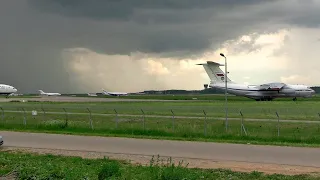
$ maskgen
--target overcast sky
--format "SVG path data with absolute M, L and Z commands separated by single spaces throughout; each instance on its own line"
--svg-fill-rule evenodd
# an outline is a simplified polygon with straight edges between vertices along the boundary
M 314 0 L 208 0 L 195 1 L 191 0 L 161 0 L 157 1 L 141 0 L 2 0 L 0 6 L 0 58 L 1 62 L 0 71 L 1 83 L 13 85 L 22 93 L 35 92 L 39 89 L 46 91 L 58 91 L 63 93 L 80 92 L 100 92 L 102 88 L 112 91 L 125 91 L 130 92 L 146 90 L 177 89 L 202 89 L 204 83 L 208 83 L 209 79 L 202 67 L 194 65 L 209 60 L 219 62 L 224 62 L 219 55 L 220 51 L 227 56 L 230 78 L 239 83 L 255 84 L 279 81 L 287 83 L 301 83 L 309 85 L 319 85 L 320 67 L 319 55 L 320 43 L 320 1 Z

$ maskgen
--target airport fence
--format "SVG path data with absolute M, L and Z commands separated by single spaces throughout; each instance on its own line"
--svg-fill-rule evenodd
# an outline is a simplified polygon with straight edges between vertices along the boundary
M 196 138 L 203 138 L 233 136 L 244 138 L 244 137 L 265 138 L 278 138 L 299 140 L 303 140 L 320 139 L 320 113 L 316 114 L 317 118 L 309 119 L 294 119 L 282 118 L 281 112 L 277 111 L 270 112 L 262 118 L 250 115 L 246 116 L 246 110 L 238 109 L 229 109 L 228 119 L 226 122 L 225 113 L 222 108 L 220 112 L 203 109 L 192 115 L 188 115 L 188 112 L 178 114 L 179 110 L 170 109 L 169 112 L 163 112 L 159 113 L 139 108 L 128 109 L 125 111 L 122 109 L 85 108 L 77 108 L 63 107 L 59 108 L 53 107 L 29 107 L 0 107 L 1 119 L 1 126 L 4 128 L 33 128 L 47 130 L 65 130 L 87 132 L 138 135 L 163 136 L 172 136 Z M 304 117 L 311 117 L 310 115 Z

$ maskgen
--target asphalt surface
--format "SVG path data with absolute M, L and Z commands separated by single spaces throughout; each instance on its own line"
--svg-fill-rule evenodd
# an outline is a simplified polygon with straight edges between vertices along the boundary
M 182 102 L 189 101 L 195 101 L 193 100 L 166 100 L 146 99 L 139 99 L 119 98 L 110 98 L 90 97 L 82 97 L 64 96 L 35 96 L 37 97 L 23 98 L 0 98 L 0 102 L 20 101 L 37 101 L 42 102 L 46 101 L 55 102 L 161 102 L 165 101 L 167 102 L 171 102 L 184 101 Z
M 216 143 L 194 142 L 159 140 L 134 139 L 124 138 L 98 137 L 61 135 L 52 134 L 31 133 L 0 131 L 0 135 L 2 135 L 4 140 L 4 146 L 12 147 L 31 148 L 60 149 L 58 150 L 73 150 L 89 152 L 96 152 L 135 155 L 144 155 L 148 156 L 157 155 L 164 157 L 192 159 L 202 159 L 223 162 L 242 162 L 259 163 L 276 164 L 300 166 L 313 167 L 320 167 L 320 148 L 281 147 L 273 146 L 246 145 L 238 144 L 224 144 Z

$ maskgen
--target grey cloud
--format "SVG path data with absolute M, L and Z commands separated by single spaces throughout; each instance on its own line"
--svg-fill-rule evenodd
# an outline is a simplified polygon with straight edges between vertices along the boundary
M 139 11 L 147 9 L 158 12 L 160 12 L 156 10 L 179 10 L 177 11 L 185 10 L 198 9 L 202 10 L 208 8 L 217 10 L 221 9 L 225 10 L 240 6 L 254 4 L 263 2 L 263 0 L 246 0 L 242 1 L 236 0 L 202 0 L 201 2 L 192 0 L 163 0 L 159 1 L 139 0 L 131 1 L 133 0 L 89 0 L 91 1 L 83 0 L 49 0 L 45 1 L 41 0 L 29 0 L 30 4 L 36 7 L 40 10 L 75 17 L 79 16 L 82 17 L 98 19 L 121 19 L 126 20 L 131 18 L 135 13 L 139 13 Z
M 63 41 L 57 44 L 61 47 L 84 47 L 109 54 L 130 54 L 131 52 L 138 51 L 149 53 L 158 53 L 176 55 L 172 52 L 177 52 L 176 57 L 182 54 L 189 55 L 201 53 L 209 49 L 213 49 L 220 46 L 224 41 L 236 38 L 244 33 L 259 32 L 271 32 L 276 30 L 287 23 L 302 25 L 306 25 L 317 24 L 317 20 L 315 15 L 319 13 L 319 6 L 310 0 L 305 3 L 301 1 L 280 1 L 248 0 L 244 1 L 232 0 L 225 1 L 221 0 L 205 0 L 200 2 L 192 0 L 169 0 L 159 1 L 137 0 L 134 1 L 128 0 L 117 1 L 113 0 L 95 0 L 91 1 L 81 0 L 49 0 L 45 1 L 41 0 L 28 0 L 30 7 L 45 14 L 54 14 L 58 15 L 55 25 L 49 33 L 60 32 L 55 36 L 60 36 Z M 314 6 L 311 11 L 301 10 L 301 6 L 305 7 Z M 56 30 L 56 27 L 61 27 Z
M 43 12 L 48 12 L 65 16 L 65 19 L 79 17 L 79 18 L 67 20 L 73 25 L 59 22 L 56 26 L 63 27 L 60 37 L 66 32 L 74 32 L 71 37 L 67 36 L 65 42 L 69 42 L 64 45 L 68 47 L 75 46 L 85 47 L 109 54 L 128 54 L 134 51 L 139 51 L 149 53 L 162 53 L 183 52 L 188 55 L 193 54 L 200 53 L 209 48 L 213 48 L 229 38 L 233 38 L 249 30 L 254 20 L 247 21 L 243 16 L 237 23 L 227 18 L 225 23 L 223 18 L 219 13 L 225 14 L 226 11 L 231 9 L 244 8 L 249 5 L 262 3 L 265 1 L 258 1 L 254 0 L 250 1 L 215 1 L 209 0 L 198 2 L 192 0 L 180 1 L 158 1 L 154 2 L 138 0 L 136 1 L 76 1 L 61 1 L 57 0 L 45 1 L 34 0 L 29 2 L 31 6 Z M 90 18 L 96 23 L 90 23 Z M 236 32 L 232 26 L 237 26 Z M 121 19 L 121 21 L 116 21 L 115 19 Z M 211 46 L 213 41 L 213 47 Z
M 206 0 L 199 2 L 191 0 L 179 1 L 175 0 L 155 1 L 140 0 L 132 1 L 128 0 L 124 1 L 104 0 L 89 1 L 81 0 L 51 0 L 47 1 L 39 0 L 29 0 L 29 5 L 40 11 L 64 16 L 66 20 L 60 20 L 55 26 L 64 28 L 58 31 L 62 39 L 66 39 L 59 43 L 61 47 L 65 47 L 69 48 L 73 46 L 89 48 L 99 52 L 103 52 L 109 54 L 128 54 L 135 51 L 139 51 L 149 53 L 160 53 L 177 57 L 201 53 L 209 48 L 214 48 L 227 39 L 234 38 L 250 29 L 250 24 L 255 23 L 252 20 L 246 21 L 244 16 L 239 22 L 233 22 L 229 18 L 223 23 L 223 18 L 219 13 L 225 14 L 226 11 L 237 10 L 237 8 L 244 8 L 252 4 L 260 4 L 266 1 L 250 0 L 244 1 L 230 0 L 226 1 L 220 0 Z M 64 35 L 67 32 L 73 32 L 72 34 Z M 236 32 L 232 26 L 237 26 Z M 72 24 L 63 23 L 67 21 Z
M 250 34 L 250 39 L 249 41 L 243 40 L 234 40 L 226 41 L 225 46 L 228 47 L 228 53 L 232 54 L 247 53 L 251 53 L 259 50 L 264 47 L 263 46 L 255 43 L 255 41 L 259 38 L 259 34 L 255 33 L 254 34 Z M 229 46 L 230 45 L 232 46 Z

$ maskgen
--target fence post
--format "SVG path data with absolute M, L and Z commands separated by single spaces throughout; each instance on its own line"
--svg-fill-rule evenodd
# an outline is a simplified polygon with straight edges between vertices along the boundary
M 143 115 L 143 130 L 145 130 L 145 114 L 143 110 L 141 108 L 141 111 Z
M 63 108 L 63 109 L 65 113 L 66 118 L 65 121 L 65 127 L 68 127 L 68 114 L 65 108 Z
M 318 122 L 318 133 L 320 130 L 320 126 Z M 320 117 L 320 113 L 318 113 L 319 119 Z
M 89 113 L 89 120 L 91 129 L 93 130 L 92 116 L 91 112 L 89 108 L 87 108 L 87 109 Z
M 43 120 L 45 120 L 45 113 L 46 115 L 44 108 L 42 106 L 41 109 L 43 113 Z
M 157 131 L 159 131 L 159 121 L 158 120 L 156 121 L 157 125 Z
M 23 110 L 24 116 L 24 121 L 23 122 L 26 127 L 26 113 L 24 108 L 20 108 Z
M 172 120 L 173 132 L 175 132 L 175 115 L 172 109 L 171 110 L 172 116 Z
M 203 112 L 205 117 L 204 120 L 204 136 L 207 136 L 207 115 L 204 109 Z
M 5 123 L 4 120 L 4 111 L 2 107 L 0 107 L 2 114 L 2 122 Z
M 244 120 L 242 111 L 240 109 L 241 121 L 241 137 L 244 131 L 245 135 L 247 135 L 247 134 L 243 121 Z
M 133 124 L 133 120 L 131 120 L 129 121 L 131 128 L 131 133 L 133 136 L 133 129 L 134 131 Z
M 116 116 L 116 128 L 118 128 L 118 111 L 117 113 L 116 109 L 114 109 Z
M 277 126 L 278 132 L 278 138 L 280 135 L 280 120 L 278 112 L 276 110 L 276 114 L 278 119 L 278 128 Z

